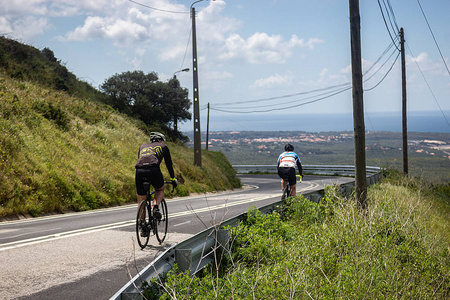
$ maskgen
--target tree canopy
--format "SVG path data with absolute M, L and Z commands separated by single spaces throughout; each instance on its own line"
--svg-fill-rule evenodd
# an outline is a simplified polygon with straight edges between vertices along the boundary
M 177 128 L 177 122 L 191 120 L 191 114 L 189 110 L 192 102 L 188 99 L 188 90 L 181 87 L 179 82 L 175 77 L 166 82 L 162 82 L 158 80 L 158 75 L 154 72 L 146 74 L 142 71 L 128 71 L 120 74 L 116 74 L 105 81 L 101 86 L 102 91 L 109 96 L 108 104 L 120 111 L 138 118 L 149 126 L 159 124 L 171 129 L 172 133 L 177 137 L 182 137 Z

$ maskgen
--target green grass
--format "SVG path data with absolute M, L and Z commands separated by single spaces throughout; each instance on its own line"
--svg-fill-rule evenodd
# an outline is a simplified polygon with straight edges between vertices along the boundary
M 38 216 L 49 213 L 86 210 L 135 202 L 134 166 L 139 145 L 148 141 L 148 136 L 142 123 L 116 112 L 108 106 L 98 102 L 72 96 L 63 91 L 59 91 L 34 83 L 11 78 L 4 73 L 0 73 L 0 219 L 16 217 L 22 215 Z M 203 151 L 203 168 L 193 166 L 193 151 L 180 143 L 168 142 L 174 164 L 175 173 L 182 183 L 178 189 L 180 195 L 236 188 L 242 186 L 231 166 L 222 154 Z M 168 180 L 168 172 L 163 165 L 163 173 Z M 172 196 L 168 188 L 166 195 Z
M 337 194 L 337 189 L 329 187 L 320 203 L 313 203 L 301 197 L 291 198 L 278 214 L 263 215 L 256 210 L 250 210 L 247 220 L 232 230 L 232 251 L 221 261 L 217 260 L 218 269 L 212 266 L 198 276 L 192 278 L 176 269 L 168 274 L 164 286 L 153 281 L 146 290 L 155 294 L 162 293 L 161 299 L 359 299 L 448 299 L 450 295 L 450 222 L 448 216 L 450 212 L 450 190 L 448 185 L 433 186 L 418 178 L 405 178 L 393 171 L 385 181 L 368 188 L 369 208 L 365 214 L 356 208 L 354 199 L 344 199 Z

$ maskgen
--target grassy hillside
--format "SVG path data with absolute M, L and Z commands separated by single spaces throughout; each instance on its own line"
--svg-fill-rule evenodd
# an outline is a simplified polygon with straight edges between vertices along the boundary
M 4 37 L 0 36 L 0 68 L 7 76 L 15 79 L 35 82 L 47 87 L 62 91 L 65 91 L 72 95 L 76 95 L 80 97 L 92 99 L 99 99 L 105 96 L 86 82 L 80 80 L 64 66 L 64 64 L 57 59 L 49 48 L 45 48 L 41 50 L 35 48 Z
M 148 140 L 143 124 L 117 113 L 105 105 L 88 100 L 71 96 L 65 92 L 56 90 L 37 83 L 12 78 L 4 72 L 0 72 L 0 218 L 30 214 L 34 216 L 56 212 L 89 210 L 95 208 L 122 204 L 135 201 L 134 168 L 138 146 Z M 181 144 L 168 142 L 173 158 L 176 176 L 184 182 L 177 190 L 178 195 L 186 195 L 192 192 L 211 191 L 239 187 L 240 183 L 231 166 L 223 155 L 213 152 L 203 152 L 203 168 L 193 167 L 193 151 Z M 168 172 L 164 170 L 164 173 L 168 179 Z

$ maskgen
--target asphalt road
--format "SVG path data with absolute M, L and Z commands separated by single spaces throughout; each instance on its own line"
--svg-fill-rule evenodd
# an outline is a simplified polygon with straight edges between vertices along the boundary
M 135 237 L 135 221 L 137 205 L 131 205 L 93 211 L 50 216 L 39 218 L 0 223 L 0 299 L 66 299 L 108 299 L 113 295 L 136 274 L 167 248 L 213 225 L 240 214 L 253 205 L 260 207 L 279 200 L 281 196 L 280 181 L 276 175 L 241 175 L 240 179 L 245 186 L 242 190 L 171 199 L 167 200 L 169 213 L 169 223 L 168 236 L 163 244 L 159 245 L 155 237 L 151 237 L 148 248 L 140 250 Z M 327 184 L 349 182 L 349 178 L 311 176 L 306 178 L 297 188 L 304 192 L 320 189 Z

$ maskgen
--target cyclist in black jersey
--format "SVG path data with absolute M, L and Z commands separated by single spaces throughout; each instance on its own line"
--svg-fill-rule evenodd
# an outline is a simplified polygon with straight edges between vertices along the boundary
M 158 217 L 158 207 L 164 196 L 164 179 L 160 169 L 160 165 L 163 159 L 164 160 L 170 176 L 174 189 L 177 185 L 177 181 L 175 177 L 169 148 L 164 144 L 165 140 L 165 136 L 161 133 L 157 132 L 151 132 L 150 137 L 150 143 L 147 143 L 140 146 L 138 154 L 138 160 L 135 166 L 136 170 L 135 181 L 137 193 L 138 205 L 143 201 L 145 201 L 147 196 L 143 186 L 144 179 L 148 179 L 155 189 L 155 207 L 154 205 L 155 216 Z

